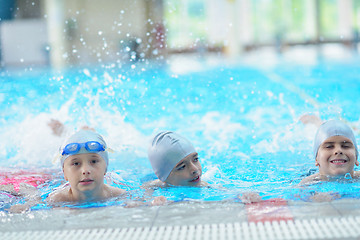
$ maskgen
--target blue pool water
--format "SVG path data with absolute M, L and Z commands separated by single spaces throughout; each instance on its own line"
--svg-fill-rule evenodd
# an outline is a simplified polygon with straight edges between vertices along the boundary
M 147 149 L 151 135 L 161 130 L 175 130 L 192 141 L 198 151 L 203 168 L 203 179 L 211 184 L 214 188 L 189 188 L 181 187 L 155 190 L 154 195 L 165 195 L 168 199 L 178 201 L 206 201 L 231 200 L 244 191 L 258 191 L 265 198 L 279 197 L 306 202 L 313 191 L 337 191 L 344 197 L 355 197 L 360 187 L 360 183 L 327 183 L 300 189 L 295 186 L 315 167 L 312 152 L 312 142 L 316 129 L 314 125 L 304 125 L 297 120 L 304 113 L 316 113 L 324 119 L 343 118 L 354 128 L 360 129 L 359 115 L 360 103 L 357 99 L 360 93 L 360 65 L 358 60 L 344 62 L 322 61 L 311 64 L 280 63 L 265 67 L 242 64 L 208 63 L 199 61 L 180 63 L 191 67 L 182 69 L 175 63 L 154 67 L 144 63 L 119 67 L 111 66 L 102 66 L 72 69 L 65 71 L 25 69 L 15 71 L 7 70 L 0 71 L 0 137 L 2 141 L 0 148 L 0 168 L 48 168 L 60 170 L 58 163 L 51 163 L 58 148 L 66 136 L 85 125 L 95 128 L 116 152 L 110 155 L 109 183 L 130 190 L 133 198 L 141 198 L 143 191 L 138 188 L 143 182 L 155 178 L 147 158 Z M 52 134 L 48 124 L 51 119 L 56 119 L 65 124 L 64 134 L 60 137 Z M 60 178 L 41 190 L 46 194 L 64 181 Z M 359 130 L 355 135 L 359 142 Z

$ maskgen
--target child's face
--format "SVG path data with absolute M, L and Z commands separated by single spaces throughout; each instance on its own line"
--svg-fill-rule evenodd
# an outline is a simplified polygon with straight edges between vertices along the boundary
M 321 175 L 334 176 L 340 176 L 349 173 L 353 176 L 354 169 L 354 165 L 360 165 L 356 158 L 356 154 L 355 147 L 350 139 L 343 136 L 334 136 L 325 140 L 320 146 L 317 155 L 316 160 L 316 164 L 319 168 L 319 172 Z
M 201 182 L 202 168 L 200 163 L 198 159 L 198 155 L 195 151 L 195 153 L 190 154 L 184 158 L 175 166 L 166 180 L 166 184 L 167 183 L 178 186 L 196 186 L 200 184 Z
M 65 160 L 63 169 L 65 180 L 69 181 L 71 188 L 73 192 L 82 192 L 95 191 L 99 190 L 104 183 L 104 176 L 106 172 L 106 164 L 104 159 L 99 155 L 95 153 L 85 153 L 83 154 L 78 154 L 70 156 Z

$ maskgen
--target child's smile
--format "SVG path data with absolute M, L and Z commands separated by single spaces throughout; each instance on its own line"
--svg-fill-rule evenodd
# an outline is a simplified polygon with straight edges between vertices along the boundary
M 189 181 L 191 182 L 199 182 L 200 180 L 200 176 L 198 176 L 193 179 Z
M 330 163 L 337 165 L 342 165 L 347 163 L 348 161 L 349 160 L 341 159 L 333 159 L 335 160 L 330 160 Z

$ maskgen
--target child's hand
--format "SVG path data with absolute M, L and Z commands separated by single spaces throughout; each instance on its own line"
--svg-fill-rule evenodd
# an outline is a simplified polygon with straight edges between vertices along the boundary
M 17 205 L 12 205 L 8 210 L 9 212 L 14 213 L 23 213 L 29 210 L 30 208 L 31 207 L 27 204 L 15 204 Z
M 86 125 L 85 125 L 80 128 L 83 130 L 87 130 L 96 132 L 97 131 L 93 128 Z
M 133 208 L 145 205 L 145 203 L 140 201 L 130 201 L 125 203 L 127 204 L 123 207 L 128 208 Z
M 261 201 L 261 195 L 260 197 L 259 193 L 253 192 L 246 192 L 242 194 L 238 196 L 238 197 L 242 202 L 246 204 L 247 203 L 256 203 Z
M 317 202 L 330 202 L 336 199 L 341 197 L 337 194 L 333 194 L 324 192 L 318 192 L 316 193 L 312 196 L 310 198 L 312 201 Z
M 51 119 L 48 123 L 48 125 L 51 129 L 53 134 L 57 136 L 61 136 L 64 130 L 64 125 L 59 121 L 55 119 Z
M 163 205 L 167 203 L 167 201 L 166 197 L 162 196 L 157 196 L 159 197 L 155 197 L 153 201 L 151 203 L 152 206 L 158 206 Z
M 313 125 L 319 126 L 321 125 L 323 121 L 319 117 L 315 115 L 305 114 L 306 115 L 302 115 L 299 119 L 304 125 L 309 124 L 315 124 Z
M 0 191 L 4 191 L 9 193 L 13 195 L 18 195 L 15 189 L 14 188 L 13 184 L 8 184 L 4 185 L 0 185 Z

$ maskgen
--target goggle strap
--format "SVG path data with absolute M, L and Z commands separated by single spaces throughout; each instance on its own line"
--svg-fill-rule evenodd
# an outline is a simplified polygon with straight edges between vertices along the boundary
M 59 153 L 55 154 L 55 155 L 52 160 L 53 165 L 54 164 L 59 161 L 62 155 Z
M 108 147 L 103 151 L 106 151 L 110 153 L 115 153 L 115 150 L 112 149 Z

